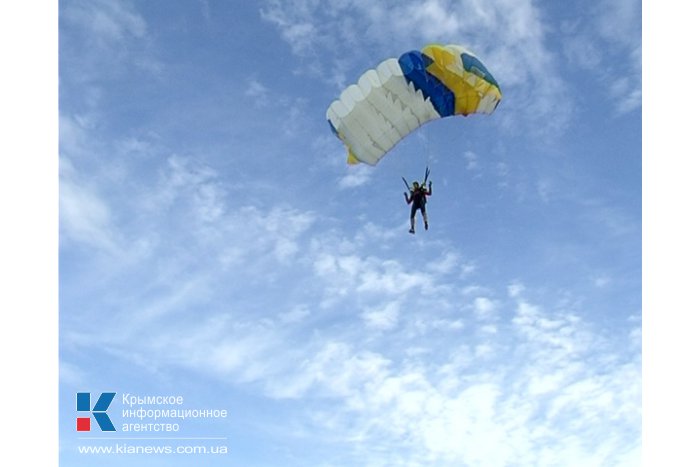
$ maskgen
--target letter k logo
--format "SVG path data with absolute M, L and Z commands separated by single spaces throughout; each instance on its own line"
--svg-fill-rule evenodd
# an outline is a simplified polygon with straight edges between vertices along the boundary
M 102 393 L 91 410 L 91 406 L 90 393 L 77 393 L 77 412 L 91 412 L 98 425 L 102 431 L 117 431 L 106 412 L 115 396 L 114 392 Z M 77 417 L 77 431 L 90 431 L 90 417 Z

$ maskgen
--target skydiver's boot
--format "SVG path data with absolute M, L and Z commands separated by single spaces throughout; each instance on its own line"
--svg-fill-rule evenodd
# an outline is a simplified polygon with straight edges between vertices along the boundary
M 410 221 L 410 226 L 409 233 L 414 234 L 415 232 L 415 218 L 411 218 Z

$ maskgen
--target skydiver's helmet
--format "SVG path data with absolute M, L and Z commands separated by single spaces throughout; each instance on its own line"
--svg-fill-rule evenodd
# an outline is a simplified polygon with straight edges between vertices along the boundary
M 418 181 L 414 181 L 412 185 L 413 185 L 413 189 L 416 190 L 420 187 L 420 185 Z

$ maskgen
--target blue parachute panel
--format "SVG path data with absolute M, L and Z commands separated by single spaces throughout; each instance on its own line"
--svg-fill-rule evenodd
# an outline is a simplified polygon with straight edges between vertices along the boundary
M 411 83 L 422 92 L 425 97 L 429 97 L 431 102 L 435 109 L 442 118 L 455 115 L 455 97 L 453 92 L 434 76 L 427 71 L 427 67 L 432 63 L 432 59 L 418 51 L 411 51 L 400 56 L 398 60 L 399 64 L 407 82 Z

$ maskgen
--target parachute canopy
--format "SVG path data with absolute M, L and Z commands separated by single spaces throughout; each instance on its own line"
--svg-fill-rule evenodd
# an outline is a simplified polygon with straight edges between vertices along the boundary
M 355 164 L 361 162 L 374 166 L 395 145 L 412 131 L 428 121 L 445 117 L 478 113 L 491 114 L 501 100 L 501 91 L 495 79 L 475 55 L 462 46 L 430 44 L 419 51 L 406 52 L 398 58 L 390 58 L 364 73 L 356 84 L 351 85 L 329 106 L 326 116 L 333 132 L 348 148 L 348 163 Z

